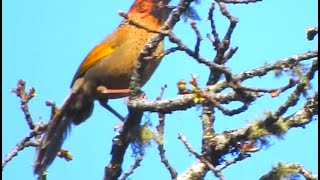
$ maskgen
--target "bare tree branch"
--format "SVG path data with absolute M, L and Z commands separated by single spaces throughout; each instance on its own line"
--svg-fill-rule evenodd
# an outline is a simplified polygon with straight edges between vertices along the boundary
M 34 141 L 30 141 L 32 140 L 30 139 L 38 135 L 43 133 L 45 131 L 46 127 L 46 125 L 43 125 L 41 121 L 40 123 L 37 124 L 34 129 L 30 131 L 29 135 L 24 138 L 18 143 L 16 145 L 11 152 L 7 154 L 4 160 L 2 160 L 2 171 L 8 162 L 12 160 L 14 157 L 18 155 L 19 151 L 23 150 L 24 148 L 32 146 L 33 147 L 39 146 L 38 145 L 39 143 Z
M 29 127 L 30 130 L 32 130 L 36 127 L 35 126 L 33 122 L 32 118 L 29 111 L 28 104 L 29 100 L 31 100 L 35 95 L 35 90 L 32 86 L 27 94 L 26 90 L 25 92 L 25 81 L 21 80 L 19 80 L 16 88 L 11 91 L 16 94 L 21 100 L 21 108 L 25 116 L 25 118 Z
M 193 147 L 189 144 L 185 137 L 180 133 L 178 133 L 178 137 L 183 143 L 186 147 L 190 153 L 194 154 L 196 157 L 197 158 L 203 163 L 207 166 L 207 168 L 211 170 L 215 175 L 217 177 L 221 180 L 225 179 L 224 178 L 220 171 L 216 170 L 211 163 L 203 158 L 203 156 L 195 151 Z
M 140 167 L 140 163 L 143 159 L 143 158 L 142 156 L 138 156 L 135 160 L 134 164 L 132 165 L 131 166 L 129 170 L 127 171 L 129 172 L 124 173 L 123 177 L 121 178 L 120 179 L 120 180 L 124 180 L 128 178 L 139 165 Z

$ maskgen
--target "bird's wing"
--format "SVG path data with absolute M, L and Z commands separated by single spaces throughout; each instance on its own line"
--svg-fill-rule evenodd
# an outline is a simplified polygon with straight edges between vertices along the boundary
M 108 36 L 100 43 L 93 48 L 89 54 L 88 54 L 79 67 L 73 79 L 71 84 L 71 88 L 76 80 L 80 77 L 82 77 L 87 70 L 105 57 L 108 56 L 114 52 L 116 48 L 119 48 L 129 37 L 128 28 L 130 28 L 122 23 L 121 23 L 115 31 L 114 31 Z
M 114 52 L 114 48 L 110 45 L 108 43 L 102 42 L 101 43 L 94 47 L 94 48 L 87 56 L 83 61 L 79 67 L 72 81 L 71 86 L 72 87 L 76 79 L 82 76 L 91 66 L 95 64 L 102 59 L 107 56 Z

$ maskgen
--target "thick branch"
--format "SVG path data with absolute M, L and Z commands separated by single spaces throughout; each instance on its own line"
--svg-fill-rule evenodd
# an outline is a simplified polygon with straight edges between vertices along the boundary
M 121 169 L 123 158 L 130 141 L 129 133 L 132 128 L 139 126 L 143 112 L 134 108 L 129 107 L 129 114 L 127 120 L 125 121 L 123 129 L 121 133 L 113 139 L 113 144 L 111 154 L 112 154 L 112 158 L 109 164 L 105 169 L 104 179 L 116 179 L 120 176 L 122 169 Z M 145 57 L 152 55 L 152 54 L 158 45 L 164 38 L 164 34 L 157 34 L 149 40 L 144 47 L 141 52 L 138 58 L 138 62 L 136 67 L 133 72 L 131 79 L 130 86 L 131 91 L 130 100 L 139 99 L 139 95 L 141 94 L 140 74 L 146 64 L 144 60 Z M 168 30 L 173 28 L 173 27 L 180 19 L 181 14 L 190 6 L 191 1 L 185 0 L 181 0 L 178 6 L 173 11 L 172 15 L 164 24 L 160 29 L 160 31 Z

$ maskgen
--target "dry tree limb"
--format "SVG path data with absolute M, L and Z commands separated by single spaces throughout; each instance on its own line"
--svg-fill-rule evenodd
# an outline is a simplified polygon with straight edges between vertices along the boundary
M 19 80 L 16 88 L 11 91 L 16 94 L 20 99 L 21 104 L 21 108 L 25 116 L 25 118 L 29 127 L 30 130 L 33 130 L 35 127 L 34 123 L 30 114 L 28 106 L 28 102 L 35 96 L 35 90 L 32 86 L 27 94 L 25 87 L 26 82 L 22 80 Z
M 18 143 L 16 145 L 11 152 L 7 154 L 4 160 L 2 160 L 2 171 L 8 162 L 12 160 L 14 157 L 18 155 L 19 151 L 20 151 L 27 147 L 37 147 L 39 143 L 40 142 L 32 141 L 31 140 L 32 138 L 38 135 L 43 133 L 45 131 L 46 127 L 47 126 L 41 123 L 43 122 L 41 122 L 37 124 L 33 130 L 31 130 L 29 134 Z

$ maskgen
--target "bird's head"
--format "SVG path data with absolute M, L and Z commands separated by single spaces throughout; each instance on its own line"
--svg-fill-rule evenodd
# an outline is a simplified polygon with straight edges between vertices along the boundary
M 170 6 L 168 6 L 168 4 L 170 0 L 135 0 L 128 13 L 129 17 L 140 18 L 152 17 L 156 19 L 158 21 L 159 25 L 162 25 L 166 20 L 169 16 L 171 12 L 174 7 Z

